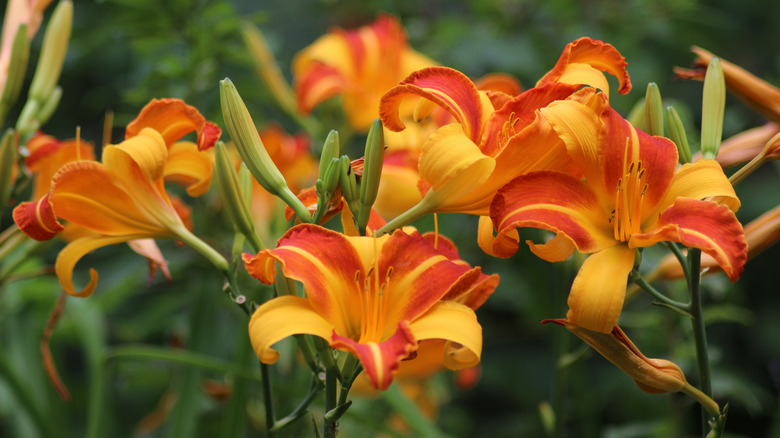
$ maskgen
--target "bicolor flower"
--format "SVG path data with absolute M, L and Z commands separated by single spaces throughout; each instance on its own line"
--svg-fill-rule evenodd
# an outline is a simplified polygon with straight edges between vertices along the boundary
M 633 127 L 610 107 L 601 95 L 601 110 L 596 110 L 584 104 L 567 105 L 553 104 L 540 111 L 564 142 L 570 155 L 581 167 L 585 178 L 549 171 L 534 172 L 517 178 L 499 191 L 491 206 L 491 217 L 498 234 L 492 244 L 494 253 L 507 257 L 517 250 L 516 228 L 527 227 L 546 229 L 557 235 L 544 245 L 527 242 L 532 252 L 541 258 L 552 262 L 566 260 L 575 250 L 588 254 L 573 283 L 568 301 L 570 308 L 567 318 L 571 323 L 590 330 L 608 333 L 617 323 L 624 300 L 628 275 L 634 268 L 637 249 L 663 241 L 679 242 L 686 246 L 698 248 L 713 257 L 733 282 L 741 276 L 746 258 L 746 245 L 743 229 L 733 213 L 740 205 L 731 185 L 716 161 L 704 159 L 677 168 L 677 151 L 673 142 L 665 138 L 651 136 Z M 592 120 L 586 124 L 571 123 L 584 117 Z
M 308 297 L 280 296 L 261 305 L 252 316 L 248 329 L 254 350 L 263 363 L 274 363 L 280 354 L 271 347 L 278 341 L 294 334 L 311 334 L 324 339 L 334 348 L 349 352 L 359 358 L 375 389 L 387 389 L 400 362 L 416 350 L 419 342 L 428 339 L 444 339 L 449 341 L 444 350 L 443 362 L 451 369 L 471 367 L 479 362 L 481 350 L 481 328 L 471 307 L 442 298 L 457 297 L 473 288 L 480 280 L 480 268 L 470 268 L 453 262 L 431 246 L 418 234 L 407 234 L 402 230 L 380 237 L 349 237 L 315 225 L 305 224 L 290 229 L 279 241 L 275 249 L 261 251 L 256 255 L 244 254 L 244 262 L 249 273 L 267 285 L 274 282 L 276 273 L 275 263 L 280 262 L 284 276 L 302 282 Z
M 86 235 L 70 242 L 59 254 L 54 268 L 64 290 L 71 295 L 86 297 L 94 292 L 98 277 L 94 269 L 90 270 L 91 280 L 83 290 L 77 291 L 72 282 L 73 269 L 80 258 L 92 250 L 111 244 L 157 238 L 188 239 L 192 236 L 182 219 L 180 204 L 169 197 L 164 188 L 164 179 L 168 177 L 189 184 L 188 191 L 191 195 L 203 194 L 208 188 L 212 166 L 202 159 L 208 154 L 199 153 L 196 144 L 175 144 L 174 132 L 183 135 L 189 132 L 183 126 L 197 126 L 199 137 L 210 131 L 211 139 L 199 142 L 202 148 L 213 146 L 208 143 L 217 139 L 219 133 L 205 127 L 210 125 L 197 123 L 202 116 L 191 107 L 170 101 L 156 101 L 146 107 L 128 129 L 128 139 L 118 144 L 105 146 L 101 162 L 84 160 L 67 163 L 56 172 L 46 195 L 40 200 L 20 204 L 14 211 L 14 219 L 21 230 L 37 240 L 49 240 L 64 229 L 59 219 L 79 226 L 88 231 Z M 144 118 L 160 109 L 160 104 L 177 114 L 158 112 L 161 118 L 168 121 L 170 125 L 161 125 L 158 118 Z M 138 244 L 139 249 L 148 244 Z
M 300 110 L 307 113 L 324 101 L 338 95 L 342 95 L 344 111 L 349 123 L 354 129 L 366 131 L 378 115 L 378 107 L 381 95 L 415 70 L 434 65 L 433 61 L 408 47 L 405 33 L 397 19 L 388 15 L 380 15 L 373 24 L 352 30 L 335 29 L 300 52 L 293 61 L 293 71 L 295 78 L 295 90 Z
M 628 92 L 630 84 L 623 57 L 610 45 L 583 37 L 567 46 L 555 68 L 542 78 L 537 86 L 514 97 L 499 93 L 480 92 L 468 78 L 455 70 L 442 67 L 433 67 L 415 72 L 383 96 L 380 112 L 383 123 L 390 130 L 398 132 L 406 128 L 398 109 L 405 99 L 412 96 L 421 97 L 446 110 L 456 122 L 443 126 L 427 137 L 421 151 L 418 165 L 420 177 L 419 187 L 426 194 L 409 215 L 419 216 L 431 212 L 461 212 L 486 216 L 492 199 L 497 190 L 517 176 L 536 170 L 553 169 L 568 172 L 576 171 L 563 143 L 538 111 L 556 101 L 564 101 L 566 105 L 590 100 L 597 88 L 580 88 L 585 84 L 593 83 L 607 90 L 604 71 L 616 74 L 620 83 L 620 93 Z

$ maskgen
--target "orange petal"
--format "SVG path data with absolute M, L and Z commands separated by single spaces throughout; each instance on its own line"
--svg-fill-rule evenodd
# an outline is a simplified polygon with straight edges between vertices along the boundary
M 624 302 L 628 276 L 634 266 L 636 250 L 621 244 L 597 252 L 586 258 L 573 283 L 568 300 L 569 310 L 566 318 L 573 323 L 587 329 L 603 333 L 609 333 L 617 324 Z
M 602 90 L 608 95 L 609 89 L 608 83 L 602 72 L 610 73 L 618 79 L 620 87 L 618 91 L 621 95 L 629 92 L 631 88 L 630 78 L 626 70 L 627 62 L 611 44 L 585 37 L 576 40 L 566 46 L 553 69 L 537 82 L 536 87 L 552 82 L 561 82 L 575 84 L 586 84 Z
M 733 212 L 725 206 L 709 201 L 701 201 L 696 199 L 678 198 L 674 204 L 662 213 L 654 230 L 641 234 L 634 234 L 629 242 L 630 247 L 645 247 L 661 241 L 679 242 L 686 246 L 700 249 L 714 258 L 733 283 L 740 277 L 747 259 L 747 246 L 743 229 Z
M 410 329 L 408 323 L 401 321 L 392 337 L 380 342 L 359 343 L 340 335 L 334 331 L 330 344 L 334 348 L 349 351 L 359 359 L 374 388 L 381 390 L 387 389 L 392 382 L 393 375 L 398 369 L 400 361 L 405 358 L 417 348 L 417 342 Z
M 518 79 L 509 74 L 501 73 L 492 73 L 483 76 L 475 81 L 474 82 L 477 89 L 487 91 L 498 91 L 511 97 L 519 95 L 524 90 Z
M 152 128 L 159 132 L 165 138 L 165 144 L 169 147 L 186 135 L 196 131 L 198 150 L 204 150 L 212 148 L 221 135 L 221 130 L 216 124 L 209 122 L 199 113 L 197 109 L 187 104 L 182 100 L 173 98 L 164 99 L 153 99 L 143 108 L 139 114 L 126 128 L 126 139 L 130 138 L 139 134 L 143 128 Z
M 18 227 L 26 234 L 35 240 L 40 241 L 48 240 L 54 237 L 65 228 L 59 223 L 49 200 L 49 196 L 47 194 L 37 202 L 24 202 L 17 206 L 13 211 L 13 218 Z
M 491 207 L 491 217 L 498 234 L 497 239 L 504 239 L 504 235 L 519 227 L 531 227 L 544 229 L 567 236 L 580 252 L 594 252 L 617 244 L 613 236 L 613 230 L 609 223 L 609 218 L 595 195 L 586 183 L 567 174 L 543 171 L 531 173 L 517 178 L 501 189 L 494 198 Z M 543 250 L 537 253 L 538 256 L 555 256 L 552 261 L 558 261 L 565 255 L 558 251 L 551 252 Z M 499 252 L 498 247 L 493 250 Z
M 449 112 L 460 124 L 466 136 L 475 143 L 479 142 L 484 121 L 484 105 L 483 98 L 469 78 L 456 70 L 444 67 L 431 67 L 414 72 L 397 86 L 389 90 L 381 99 L 379 113 L 385 127 L 392 131 L 402 131 L 405 127 L 399 114 L 399 107 L 404 99 L 410 96 L 418 96 L 430 100 Z M 493 108 L 486 96 L 487 106 Z
M 418 203 L 423 198 L 417 186 L 420 177 L 417 168 L 417 157 L 406 149 L 386 154 L 382 169 L 382 175 L 376 200 L 373 207 L 381 216 L 387 219 L 391 219 L 406 211 Z
M 429 339 L 443 339 L 448 341 L 445 346 L 443 362 L 449 368 L 455 370 L 473 367 L 479 363 L 482 349 L 482 329 L 473 310 L 465 305 L 450 301 L 439 301 L 426 314 L 410 323 L 410 328 L 417 341 L 423 341 Z
M 324 101 L 342 93 L 348 87 L 345 78 L 339 70 L 329 65 L 319 62 L 315 62 L 302 73 L 297 76 L 294 87 L 298 105 L 300 111 L 307 114 L 311 112 L 314 108 Z

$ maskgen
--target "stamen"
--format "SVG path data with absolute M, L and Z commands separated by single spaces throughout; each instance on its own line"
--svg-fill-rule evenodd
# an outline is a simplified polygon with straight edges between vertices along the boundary
M 81 141 L 80 134 L 81 129 L 79 125 L 76 128 L 76 140 L 75 138 L 76 144 L 76 159 L 77 161 L 81 161 L 81 157 L 80 142 Z

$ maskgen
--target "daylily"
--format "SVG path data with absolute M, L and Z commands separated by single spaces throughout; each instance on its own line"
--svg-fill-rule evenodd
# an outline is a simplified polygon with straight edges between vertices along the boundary
M 556 234 L 555 238 L 544 244 L 527 243 L 534 254 L 548 261 L 563 261 L 576 250 L 588 254 L 573 283 L 568 301 L 570 308 L 567 318 L 572 323 L 590 330 L 608 333 L 617 323 L 625 296 L 627 277 L 634 267 L 637 249 L 663 241 L 679 242 L 686 246 L 700 249 L 714 258 L 733 282 L 742 274 L 746 256 L 744 231 L 733 213 L 740 205 L 731 185 L 716 161 L 705 159 L 677 168 L 677 151 L 673 142 L 663 137 L 653 137 L 633 127 L 610 107 L 603 96 L 595 95 L 602 105 L 551 105 L 540 111 L 564 142 L 570 155 L 581 167 L 585 178 L 549 171 L 534 172 L 517 178 L 498 192 L 491 206 L 491 217 L 498 234 L 493 243 L 494 252 L 505 257 L 517 251 L 516 228 L 527 227 L 546 229 Z M 573 124 L 571 120 L 580 120 L 583 116 L 592 120 L 588 124 Z
M 195 143 L 173 144 L 177 138 L 194 130 L 198 132 L 200 148 L 212 147 L 219 134 L 219 128 L 207 121 L 193 108 L 173 99 L 151 102 L 128 127 L 128 139 L 118 144 L 105 146 L 101 162 L 83 160 L 68 163 L 58 170 L 52 179 L 48 193 L 39 200 L 20 204 L 14 211 L 14 219 L 21 230 L 37 240 L 48 240 L 64 229 L 59 219 L 85 228 L 89 233 L 71 242 L 59 253 L 55 266 L 62 287 L 68 294 L 85 297 L 94 292 L 98 276 L 94 269 L 90 270 L 91 281 L 82 291 L 76 291 L 72 280 L 73 268 L 81 257 L 94 249 L 111 244 L 157 238 L 174 238 L 192 242 L 194 238 L 183 221 L 178 202 L 172 200 L 164 190 L 164 178 L 169 177 L 189 184 L 188 192 L 194 196 L 205 192 L 211 179 L 211 166 L 206 154 L 199 152 Z M 142 243 L 135 245 L 144 252 L 153 255 Z M 167 125 L 159 124 L 160 119 L 167 121 Z M 150 114 L 155 114 L 160 118 L 149 118 Z
M 554 68 L 540 80 L 537 86 L 514 97 L 499 93 L 481 93 L 469 79 L 457 71 L 442 67 L 433 67 L 417 71 L 383 96 L 380 111 L 383 123 L 389 130 L 400 131 L 406 127 L 399 113 L 399 107 L 404 99 L 411 96 L 419 96 L 445 109 L 457 121 L 438 129 L 425 140 L 419 160 L 420 187 L 425 193 L 421 201 L 397 221 L 407 222 L 430 212 L 461 212 L 486 216 L 493 196 L 499 188 L 518 176 L 535 170 L 550 169 L 572 172 L 576 170 L 562 142 L 538 111 L 555 101 L 565 101 L 567 105 L 589 100 L 597 89 L 590 87 L 580 89 L 583 85 L 594 84 L 606 94 L 609 86 L 602 72 L 606 71 L 618 77 L 621 93 L 629 92 L 630 84 L 623 57 L 609 44 L 582 37 L 568 45 Z
M 342 95 L 344 111 L 350 125 L 357 130 L 366 131 L 378 116 L 378 107 L 381 95 L 415 70 L 434 65 L 433 61 L 408 47 L 405 33 L 395 17 L 381 14 L 373 24 L 352 30 L 335 29 L 300 52 L 293 61 L 293 71 L 295 78 L 295 90 L 300 110 L 307 113 L 324 101 L 337 95 Z
M 479 362 L 481 350 L 481 328 L 471 307 L 442 298 L 455 298 L 469 290 L 480 278 L 480 268 L 470 268 L 454 263 L 427 243 L 419 234 L 408 234 L 401 230 L 381 237 L 350 237 L 312 224 L 303 224 L 290 229 L 279 241 L 275 249 L 260 251 L 257 255 L 243 254 L 247 272 L 265 284 L 274 283 L 276 273 L 275 262 L 280 262 L 284 276 L 301 282 L 306 290 L 307 298 L 288 295 L 275 298 L 260 306 L 253 315 L 249 324 L 249 332 L 254 350 L 263 363 L 274 363 L 280 354 L 271 347 L 279 340 L 295 334 L 312 334 L 329 342 L 331 347 L 349 352 L 359 358 L 374 388 L 382 390 L 389 386 L 400 362 L 416 350 L 419 342 L 428 339 L 444 339 L 450 341 L 444 349 L 443 362 L 451 369 L 471 367 Z
M 683 373 L 677 365 L 670 361 L 663 359 L 646 358 L 619 327 L 615 326 L 609 331 L 605 333 L 594 331 L 578 326 L 570 321 L 558 319 L 556 320 L 546 320 L 541 323 L 552 322 L 563 326 L 580 338 L 620 369 L 630 376 L 641 390 L 653 394 L 682 391 L 695 399 L 711 414 L 716 416 L 719 412 L 719 407 L 713 400 L 687 382 Z

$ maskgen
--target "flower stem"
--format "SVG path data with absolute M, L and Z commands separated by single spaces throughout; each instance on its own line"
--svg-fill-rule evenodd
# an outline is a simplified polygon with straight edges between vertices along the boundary
M 394 218 L 375 232 L 375 236 L 378 237 L 391 232 L 396 229 L 398 229 L 409 224 L 419 218 L 432 211 L 432 209 L 424 199 L 422 201 L 400 215 Z
M 326 370 L 325 393 L 325 413 L 329 412 L 336 407 L 337 399 L 337 382 L 338 378 L 334 369 L 329 368 Z M 328 416 L 325 416 L 324 421 L 324 438 L 335 438 L 337 430 L 337 420 L 328 418 Z
M 708 398 L 712 397 L 711 379 L 708 354 L 708 349 L 705 325 L 703 316 L 701 290 L 700 275 L 701 265 L 701 250 L 692 247 L 688 252 L 689 271 L 688 284 L 690 296 L 690 302 L 688 307 L 688 311 L 692 317 L 692 325 L 694 340 L 696 347 L 696 354 L 701 384 L 700 382 L 701 390 Z M 706 434 L 708 427 L 708 416 L 707 410 L 703 404 L 702 411 L 702 418 L 703 430 Z
M 260 365 L 261 369 L 263 393 L 263 398 L 266 416 L 266 436 L 270 438 L 275 437 L 275 428 L 274 405 L 273 396 L 270 379 L 270 371 L 269 366 L 261 362 Z

